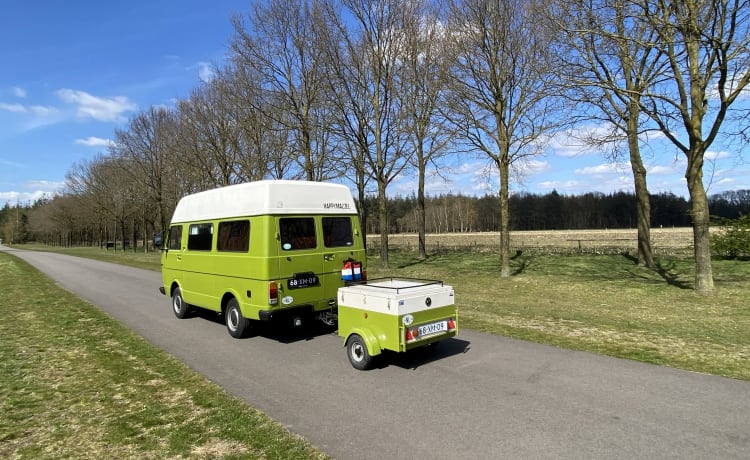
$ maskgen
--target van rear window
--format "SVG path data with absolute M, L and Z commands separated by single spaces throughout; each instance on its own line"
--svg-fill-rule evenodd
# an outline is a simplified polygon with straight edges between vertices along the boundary
M 349 217 L 325 217 L 322 219 L 325 247 L 336 247 L 353 246 L 353 236 L 351 218 Z
M 316 248 L 317 244 L 314 219 L 312 218 L 280 218 L 279 222 L 281 242 L 282 249 L 286 251 L 288 250 L 311 249 Z
M 218 228 L 217 251 L 247 252 L 249 247 L 249 235 L 250 223 L 246 220 L 236 221 L 220 222 Z
M 189 228 L 188 241 L 188 250 L 211 251 L 213 228 L 213 223 L 202 223 L 200 224 L 191 224 Z

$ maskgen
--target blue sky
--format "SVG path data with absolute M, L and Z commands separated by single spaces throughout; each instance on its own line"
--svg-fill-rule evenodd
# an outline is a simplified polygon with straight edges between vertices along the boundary
M 210 65 L 224 62 L 232 32 L 230 15 L 249 11 L 249 0 L 161 0 L 117 2 L 39 0 L 35 1 L 5 0 L 0 7 L 0 58 L 4 69 L 0 74 L 0 205 L 29 202 L 62 189 L 66 174 L 74 164 L 106 150 L 107 142 L 113 138 L 115 129 L 126 127 L 129 118 L 153 105 L 172 105 L 177 98 L 185 98 L 201 79 L 210 78 Z M 585 148 L 566 136 L 556 136 L 543 154 L 526 165 L 511 190 L 545 194 L 554 189 L 563 194 L 632 191 L 631 171 L 627 162 L 611 162 L 600 152 Z M 427 194 L 451 193 L 480 194 L 497 192 L 497 175 L 484 160 L 465 155 L 448 159 L 442 173 L 449 181 L 431 176 L 427 188 Z M 643 150 L 649 173 L 649 187 L 652 192 L 671 192 L 685 197 L 684 158 L 657 136 Z M 709 193 L 750 188 L 750 167 L 734 145 L 735 150 L 717 148 L 710 152 L 706 172 Z M 415 191 L 416 177 L 403 177 L 391 186 L 390 193 L 407 195 Z

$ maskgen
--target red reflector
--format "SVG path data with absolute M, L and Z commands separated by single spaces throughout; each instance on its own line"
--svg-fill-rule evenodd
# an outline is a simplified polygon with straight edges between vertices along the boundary
M 414 340 L 414 335 L 413 337 L 412 330 L 408 328 L 406 330 L 406 340 L 409 341 Z
M 456 327 L 454 319 L 449 319 L 448 322 L 448 329 L 451 330 L 455 329 Z

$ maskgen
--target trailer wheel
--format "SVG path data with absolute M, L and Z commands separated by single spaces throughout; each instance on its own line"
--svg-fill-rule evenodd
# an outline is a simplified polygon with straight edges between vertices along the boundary
M 184 300 L 181 294 L 181 289 L 177 286 L 172 293 L 172 305 L 174 314 L 177 318 L 182 319 L 188 317 L 191 311 L 191 306 L 186 302 Z
M 350 362 L 353 367 L 359 370 L 367 370 L 372 366 L 374 358 L 369 354 L 364 340 L 357 334 L 352 334 L 347 341 L 346 347 L 347 349 L 347 354 Z
M 243 338 L 247 336 L 250 328 L 250 320 L 244 318 L 241 312 L 238 301 L 234 298 L 233 298 L 228 301 L 225 311 L 225 323 L 229 333 L 234 338 Z

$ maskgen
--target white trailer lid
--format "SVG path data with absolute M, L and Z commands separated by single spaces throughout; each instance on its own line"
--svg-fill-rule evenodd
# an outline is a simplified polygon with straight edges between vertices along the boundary
M 396 315 L 402 315 L 454 304 L 454 292 L 452 286 L 446 285 L 439 281 L 391 278 L 387 279 L 369 281 L 365 284 L 347 286 L 338 290 L 338 305 L 343 306 Z

